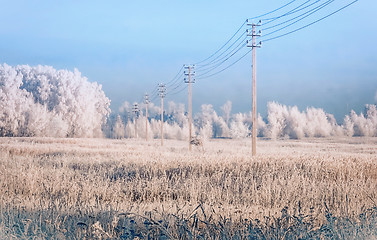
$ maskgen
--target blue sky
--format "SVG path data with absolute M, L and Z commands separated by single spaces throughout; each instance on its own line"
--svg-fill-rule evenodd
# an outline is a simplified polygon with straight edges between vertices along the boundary
M 11 1 L 0 1 L 0 62 L 9 64 L 50 65 L 58 69 L 78 69 L 92 81 L 101 83 L 106 94 L 112 101 L 112 109 L 116 111 L 123 101 L 138 101 L 146 91 L 151 91 L 157 83 L 170 80 L 174 77 L 183 64 L 197 62 L 209 56 L 226 42 L 247 18 L 268 12 L 285 4 L 290 1 L 228 1 L 220 0 L 196 1 L 50 1 L 44 0 L 26 1 L 15 0 Z M 360 112 L 366 103 L 375 103 L 374 97 L 377 90 L 377 22 L 375 16 L 377 9 L 377 1 L 369 0 L 361 0 L 350 7 L 316 24 L 295 33 L 263 44 L 262 48 L 257 50 L 258 98 L 258 110 L 262 115 L 266 115 L 266 102 L 277 101 L 283 104 L 296 105 L 302 110 L 309 106 L 324 108 L 328 112 L 333 113 L 340 121 L 350 108 Z M 233 101 L 233 112 L 246 112 L 251 110 L 251 54 L 229 69 L 211 78 L 199 80 L 193 85 L 193 99 L 194 111 L 198 111 L 202 103 L 214 104 L 216 110 L 228 100 Z M 336 0 L 327 7 L 302 22 L 300 26 L 313 21 L 352 1 Z M 187 94 L 185 90 L 180 94 L 168 96 L 166 100 L 187 103 Z M 296 0 L 296 6 L 305 0 Z

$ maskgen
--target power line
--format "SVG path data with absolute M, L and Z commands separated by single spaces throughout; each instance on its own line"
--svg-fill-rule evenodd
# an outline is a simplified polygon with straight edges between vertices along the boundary
M 223 45 L 215 52 L 211 55 L 205 59 L 202 60 L 196 63 L 194 63 L 194 65 L 198 65 L 210 59 L 223 49 L 237 34 L 244 26 L 245 25 L 247 21 L 244 21 L 240 27 L 238 29 L 227 42 Z M 292 1 L 282 6 L 264 14 L 257 16 L 256 16 L 252 18 L 248 18 L 251 19 L 259 18 L 265 16 L 266 16 L 275 12 L 291 4 L 297 0 L 292 0 Z
M 144 99 L 144 96 L 143 96 L 139 99 L 138 103 L 142 103 Z
M 184 74 L 183 71 L 179 76 L 179 77 L 174 80 L 175 81 L 169 84 L 165 84 L 168 86 L 166 87 L 171 87 L 178 83 L 182 78 Z
M 312 0 L 307 0 L 307 1 L 295 8 L 287 12 L 286 13 L 279 16 L 267 19 L 262 20 L 264 21 L 268 21 L 262 24 L 262 26 L 269 24 L 283 17 L 293 14 L 297 12 L 299 12 L 317 3 L 321 1 L 322 0 L 318 0 L 304 7 L 301 6 L 303 6 Z M 297 9 L 301 7 L 303 8 L 299 9 Z
M 335 11 L 330 14 L 326 15 L 326 16 L 319 19 L 313 22 L 302 27 L 296 29 L 287 33 L 274 37 L 265 40 L 262 42 L 267 42 L 272 40 L 277 39 L 282 37 L 293 33 L 301 30 L 308 27 L 325 19 L 337 13 L 350 6 L 358 1 L 359 0 L 355 0 L 349 4 Z
M 238 44 L 232 51 L 223 57 L 212 64 L 211 64 L 212 66 L 202 69 L 198 69 L 202 72 L 214 69 L 218 67 L 218 66 L 222 64 L 243 48 L 246 44 L 245 45 L 245 41 L 247 37 L 246 35 L 244 39 L 243 40 L 243 41 Z M 243 43 L 242 47 L 241 45 Z
M 181 82 L 181 83 L 177 85 L 173 88 L 172 87 L 172 92 L 181 86 L 182 86 L 183 82 Z
M 198 74 L 198 78 L 199 78 L 209 73 L 214 70 L 220 66 L 232 57 L 237 53 L 243 48 L 246 46 L 246 43 L 245 43 L 241 46 L 234 52 L 228 57 L 221 62 L 216 65 L 212 67 L 207 71 L 199 75 Z
M 152 102 L 156 100 L 159 96 L 160 95 L 157 94 L 153 95 L 153 96 L 150 100 L 150 102 Z
M 151 97 L 156 95 L 158 92 L 158 84 L 157 84 L 154 89 L 150 92 L 150 95 Z
M 267 13 L 257 16 L 256 16 L 252 18 L 248 18 L 252 20 L 253 19 L 255 19 L 263 17 L 273 13 L 291 4 L 297 0 L 292 0 L 294 1 L 289 2 L 286 4 L 282 6 Z M 262 20 L 264 20 L 263 18 Z
M 224 56 L 225 57 L 219 58 L 224 54 L 234 45 L 240 40 L 243 35 L 243 34 L 238 37 L 235 42 L 234 42 L 224 51 L 209 62 L 205 64 L 199 64 L 206 61 L 210 59 L 223 49 L 237 34 L 243 27 L 247 21 L 247 19 L 241 26 L 225 44 L 213 54 L 207 58 L 201 61 L 196 63 L 196 65 L 199 65 L 197 69 L 203 71 L 208 71 L 198 76 L 199 79 L 202 76 L 204 76 L 217 68 L 227 61 L 231 57 L 235 55 L 239 50 L 247 44 L 245 44 L 234 52 L 235 48 L 229 53 Z M 276 9 L 265 14 L 254 17 L 255 18 L 266 16 L 275 12 L 291 4 L 297 0 L 292 0 L 292 1 Z M 231 66 L 232 66 L 237 62 L 241 59 L 239 59 L 227 67 L 214 74 L 209 75 L 211 76 L 214 75 L 227 69 Z M 206 66 L 213 65 L 215 64 L 216 64 L 216 65 L 206 69 L 200 69 Z M 304 5 L 306 3 L 304 3 L 290 11 L 290 12 Z M 238 44 L 236 48 L 239 47 L 242 42 Z M 221 62 L 218 64 L 215 63 Z M 254 18 L 250 18 L 248 19 L 252 19 Z
M 317 12 L 330 4 L 336 0 L 329 0 L 324 3 L 304 13 L 293 18 L 276 25 L 267 28 L 261 29 L 263 30 L 267 30 L 284 24 L 294 20 L 298 18 L 300 18 L 292 23 L 289 24 L 281 28 L 269 33 L 264 35 L 264 37 L 272 34 L 282 30 L 289 27 L 290 26 L 299 22 Z M 303 17 L 301 18 L 299 17 Z
M 248 20 L 245 20 L 242 24 L 232 36 L 229 40 L 216 51 L 204 60 L 196 63 L 198 65 L 197 69 L 202 73 L 198 77 L 198 79 L 203 79 L 215 76 L 228 69 L 237 63 L 253 50 L 248 51 L 235 61 L 215 73 L 214 71 L 225 63 L 236 54 L 241 51 L 246 44 L 241 43 L 245 40 L 243 37 L 245 33 L 240 34 L 237 38 L 237 36 Z M 307 0 L 303 3 L 302 3 L 288 11 L 276 17 L 264 18 L 268 21 L 262 25 L 265 26 L 279 19 L 301 12 L 306 9 L 310 8 L 303 13 L 282 22 L 269 27 L 264 28 L 263 30 L 267 30 L 275 28 L 284 24 L 284 26 L 266 34 L 262 38 L 262 39 L 266 37 L 289 27 L 312 15 L 336 0 L 328 0 L 316 6 L 321 0 L 317 0 L 310 4 L 311 0 Z M 167 82 L 166 86 L 172 89 L 168 95 L 171 96 L 178 94 L 186 89 L 187 85 L 182 88 L 182 83 L 178 82 L 184 74 L 183 70 L 184 66 L 183 65 L 173 79 Z M 266 42 L 288 35 L 308 27 L 329 17 L 357 2 L 359 0 L 355 0 L 349 4 L 319 19 L 304 26 L 280 35 L 263 40 Z M 271 14 L 280 10 L 296 2 L 298 0 L 293 0 L 274 10 L 250 19 L 260 18 Z M 157 85 L 150 94 L 152 102 L 158 97 L 159 88 Z
M 225 68 L 219 71 L 207 76 L 201 77 L 199 75 L 197 79 L 203 79 L 211 77 L 216 75 L 226 70 L 231 67 L 242 59 L 253 50 L 250 50 L 248 51 L 238 59 L 236 61 L 229 65 Z
M 183 82 L 178 80 L 182 80 L 182 78 L 184 74 L 184 73 L 183 71 L 180 75 L 180 78 L 177 78 L 174 83 L 173 83 L 169 86 L 167 87 L 171 89 L 170 93 L 171 92 L 174 92 L 175 90 L 181 86 L 182 86 Z
M 203 65 L 198 65 L 197 69 L 199 70 L 204 67 L 215 64 L 216 63 L 227 57 L 230 54 L 242 44 L 242 41 L 243 43 L 245 39 L 246 41 L 247 36 L 244 36 L 245 34 L 245 33 L 241 35 L 240 35 L 238 39 L 231 45 L 222 53 L 208 63 Z M 230 53 L 226 54 L 224 57 L 220 58 L 223 54 L 227 52 L 230 48 L 234 46 L 240 39 L 241 39 L 240 43 L 234 48 L 232 49 Z M 245 37 L 242 40 L 241 38 L 243 36 Z
M 157 92 L 157 88 L 158 90 L 157 86 L 156 86 L 153 91 L 150 92 L 150 94 L 151 96 L 156 94 Z
M 219 52 L 225 48 L 237 35 L 245 25 L 247 21 L 246 19 L 237 30 L 225 44 L 221 46 L 218 50 L 211 55 L 202 61 L 195 63 L 198 64 L 202 63 L 211 59 L 211 61 L 198 67 L 198 69 L 202 68 L 206 66 L 215 65 L 205 70 L 210 70 L 205 73 L 206 74 L 212 71 L 223 64 L 225 62 L 231 57 L 235 55 L 240 49 L 240 48 L 233 52 L 236 49 L 232 49 L 229 53 L 228 51 L 244 36 L 244 33 L 239 36 L 235 41 L 222 52 L 219 55 Z M 182 72 L 183 68 L 182 66 L 174 78 L 167 82 L 166 86 L 171 87 L 175 87 L 172 89 L 177 89 L 180 85 L 176 86 L 176 85 L 183 74 Z M 275 12 L 295 2 L 297 0 L 293 0 L 278 8 L 264 14 L 254 17 L 255 18 L 266 16 Z M 158 85 L 150 92 L 151 101 L 155 100 L 158 96 Z M 239 43 L 236 48 L 240 45 Z M 216 63 L 220 62 L 220 64 Z
M 184 68 L 184 66 L 182 66 L 178 72 L 175 77 L 165 84 L 167 85 L 171 84 L 173 82 L 177 79 L 179 79 L 180 75 L 180 72 L 182 76 L 183 73 L 181 73 Z
M 214 53 L 205 59 L 196 63 L 193 64 L 196 65 L 197 65 L 206 61 L 213 57 L 215 55 L 225 47 L 237 34 L 243 27 L 245 25 L 246 21 L 246 19 L 239 28 L 227 42 Z
M 177 91 L 172 93 L 168 93 L 167 96 L 171 96 L 176 95 L 180 93 L 186 89 L 187 89 L 188 85 L 184 85 L 184 87 L 182 89 L 178 90 Z

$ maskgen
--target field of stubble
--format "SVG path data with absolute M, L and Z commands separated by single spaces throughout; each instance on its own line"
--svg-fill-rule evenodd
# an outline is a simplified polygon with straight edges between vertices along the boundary
M 233 140 L 221 139 L 204 142 L 204 149 L 193 147 L 193 151 L 189 153 L 187 142 L 167 140 L 162 148 L 159 141 L 134 140 L 27 138 L 0 138 L 0 239 L 308 239 L 377 239 L 377 138 L 307 139 L 298 141 L 292 140 L 259 140 L 258 145 L 258 156 L 251 159 L 251 140 Z

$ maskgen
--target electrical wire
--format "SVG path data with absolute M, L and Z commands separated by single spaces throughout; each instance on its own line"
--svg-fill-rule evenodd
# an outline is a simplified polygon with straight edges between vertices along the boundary
M 244 26 L 247 21 L 246 19 L 238 29 L 227 42 L 223 45 L 214 53 L 205 59 L 199 62 L 195 63 L 195 65 L 198 65 L 197 69 L 199 70 L 203 67 L 204 67 L 215 64 L 221 61 L 225 58 L 228 60 L 227 56 L 231 55 L 232 56 L 235 54 L 229 53 L 224 56 L 226 57 L 220 58 L 220 57 L 226 53 L 229 49 L 239 41 L 244 34 L 244 33 L 236 39 L 236 41 L 231 44 L 228 48 L 209 62 L 204 64 L 200 64 L 210 59 L 220 52 L 239 32 Z M 248 18 L 251 19 L 259 18 L 265 16 L 266 16 L 275 12 L 295 2 L 297 0 L 293 0 L 282 6 L 267 13 L 257 16 L 253 18 Z M 222 63 L 212 68 L 215 69 L 224 62 L 224 60 Z M 245 37 L 243 40 L 247 39 Z M 240 44 L 236 46 L 238 47 Z
M 220 61 L 225 58 L 230 54 L 236 49 L 240 46 L 240 44 L 246 40 L 247 36 L 244 36 L 246 34 L 243 34 L 231 45 L 222 53 L 212 60 L 206 64 L 202 65 L 199 65 L 195 68 L 199 70 L 203 68 L 214 64 Z M 220 57 L 225 53 L 239 41 L 240 39 L 242 40 L 240 42 L 240 43 L 227 54 L 224 57 L 220 58 Z M 245 37 L 241 39 L 242 35 L 243 36 Z
M 150 101 L 151 102 L 155 101 L 159 96 L 157 94 L 153 96 Z
M 209 78 L 218 74 L 226 70 L 231 67 L 237 63 L 252 51 L 252 49 L 251 49 L 248 51 L 238 59 L 234 62 L 223 69 L 219 71 L 207 76 L 201 77 L 198 76 L 197 80 L 198 79 L 202 79 Z
M 153 90 L 151 92 L 149 96 L 151 102 L 152 101 L 153 101 L 152 99 L 156 98 L 158 95 L 159 88 L 159 84 L 157 84 Z
M 211 64 L 210 67 L 209 67 L 202 69 L 197 69 L 202 72 L 207 71 L 211 69 L 216 68 L 216 66 L 221 65 L 223 63 L 235 54 L 243 47 L 246 45 L 245 41 L 247 37 L 246 35 L 245 37 L 236 47 L 232 49 L 233 50 L 221 58 Z M 240 45 L 243 44 L 242 46 Z M 220 61 L 220 65 L 219 63 Z
M 178 87 L 182 86 L 183 82 L 181 82 L 181 83 L 177 85 L 173 88 L 172 87 L 172 91 L 176 90 Z
M 197 65 L 204 62 L 208 60 L 214 56 L 226 46 L 238 33 L 243 27 L 245 25 L 246 21 L 246 19 L 242 24 L 229 40 L 221 47 L 215 52 L 211 55 L 205 59 L 196 63 L 193 64 L 196 65 Z
M 264 19 L 264 21 L 268 21 L 262 24 L 262 26 L 270 24 L 270 23 L 275 21 L 283 17 L 288 16 L 295 13 L 299 12 L 321 1 L 322 0 L 318 0 L 304 7 L 301 6 L 303 6 L 312 0 L 307 0 L 307 1 L 295 8 L 287 12 L 286 13 L 279 16 L 267 19 Z M 303 8 L 300 8 L 301 7 Z M 301 9 L 298 9 L 299 8 Z
M 343 7 L 335 11 L 330 14 L 326 15 L 326 16 L 319 19 L 313 22 L 302 27 L 298 28 L 294 30 L 281 35 L 264 40 L 263 42 L 266 42 L 277 39 L 282 37 L 296 32 L 308 27 L 325 19 L 337 13 L 350 6 L 358 1 L 359 0 L 356 0 L 350 3 L 351 4 L 346 5 Z
M 222 50 L 232 41 L 245 25 L 247 21 L 246 19 L 237 30 L 225 44 L 223 45 L 216 51 L 213 54 L 199 62 L 195 63 L 195 65 L 199 65 L 198 68 L 199 69 L 206 66 L 215 65 L 210 68 L 208 68 L 209 72 L 206 72 L 206 74 L 220 66 L 225 62 L 231 57 L 239 51 L 239 49 L 235 52 L 232 53 L 233 49 L 228 53 L 227 53 L 229 49 L 233 47 L 242 37 L 246 33 L 240 34 L 242 35 L 238 37 L 235 42 L 234 42 L 227 48 L 222 53 L 218 54 L 221 50 Z M 166 86 L 170 87 L 175 86 L 183 75 L 182 71 L 184 67 L 182 67 L 178 72 L 175 77 L 168 82 L 167 82 Z M 297 0 L 293 0 L 278 8 L 264 14 L 254 17 L 255 18 L 266 16 L 275 12 L 291 4 Z M 157 87 L 152 91 L 151 96 L 152 96 L 158 92 L 158 87 Z M 211 59 L 211 61 L 205 64 L 200 64 L 202 63 Z M 217 64 L 215 64 L 219 62 L 221 64 Z M 236 48 L 240 45 L 239 43 Z M 222 56 L 225 54 L 224 58 Z M 247 38 L 243 39 L 244 40 Z
M 220 66 L 228 60 L 237 53 L 248 44 L 246 43 L 245 43 L 240 47 L 233 53 L 228 57 L 221 62 L 216 65 L 212 67 L 207 71 L 199 75 L 198 74 L 198 79 L 203 76 L 211 72 Z
M 251 20 L 253 19 L 260 18 L 271 14 L 291 4 L 297 0 L 291 0 L 293 1 L 289 2 L 286 4 L 282 6 L 267 13 L 257 16 L 251 18 L 247 18 Z
M 154 90 L 150 91 L 150 95 L 152 95 L 156 92 L 158 91 L 158 84 L 156 84 L 153 89 Z
M 167 96 L 172 96 L 176 95 L 180 93 L 186 89 L 187 89 L 188 85 L 185 85 L 182 89 L 178 90 L 175 92 L 167 94 Z
M 179 79 L 180 75 L 184 74 L 182 73 L 181 73 L 184 68 L 184 66 L 182 66 L 178 72 L 175 77 L 168 82 L 167 81 L 166 85 L 169 85 L 173 82 L 177 80 L 175 79 Z
M 301 18 L 281 28 L 269 33 L 264 35 L 264 37 L 267 36 L 272 35 L 272 34 L 282 30 L 289 27 L 290 26 L 299 22 L 317 12 L 330 4 L 336 0 L 329 0 L 324 3 L 304 13 L 293 18 L 283 22 L 267 28 L 262 29 L 262 31 L 274 28 L 276 27 L 292 21 L 298 18 Z
M 242 24 L 238 29 L 227 42 L 223 45 L 216 51 L 211 55 L 205 59 L 202 60 L 198 62 L 194 63 L 194 65 L 198 65 L 210 59 L 223 49 L 237 34 L 244 26 L 246 24 L 247 20 L 242 23 Z M 293 3 L 298 0 L 293 0 L 284 5 L 271 11 L 261 15 L 253 17 L 254 18 L 247 18 L 250 19 L 254 19 L 266 16 L 271 14 Z
M 247 37 L 246 35 L 244 39 L 241 37 L 245 35 L 245 32 L 240 35 L 236 40 L 227 47 L 227 46 L 237 35 L 245 25 L 247 21 L 246 19 L 242 24 L 227 42 L 216 51 L 208 57 L 194 64 L 198 65 L 196 69 L 203 73 L 197 76 L 197 79 L 206 79 L 215 76 L 228 69 L 237 63 L 252 51 L 252 48 L 235 61 L 215 73 L 213 71 L 221 66 L 236 54 L 240 52 L 247 44 L 245 43 L 241 46 L 240 46 Z M 285 24 L 287 25 L 266 34 L 260 38 L 264 39 L 266 37 L 283 30 L 299 22 L 322 9 L 336 0 L 327 0 L 327 1 L 301 14 L 290 19 L 269 27 L 265 28 L 261 30 L 269 30 Z M 182 92 L 187 88 L 187 83 L 182 89 L 183 81 L 179 82 L 184 74 L 184 65 L 173 78 L 165 85 L 173 90 L 166 95 L 173 96 Z M 261 19 L 268 22 L 261 24 L 265 26 L 277 20 L 300 12 L 313 6 L 322 0 L 316 0 L 315 2 L 308 4 L 311 0 L 307 0 L 307 1 L 281 15 L 276 17 Z M 339 12 L 357 2 L 359 0 L 355 0 L 341 8 L 323 17 L 304 26 L 295 29 L 286 33 L 263 40 L 264 43 L 294 33 L 321 21 Z M 254 19 L 264 17 L 280 10 L 297 1 L 298 0 L 292 0 L 286 4 L 270 12 L 248 19 Z M 158 98 L 158 86 L 154 88 L 151 94 L 151 102 Z M 240 38 L 242 40 L 239 44 Z M 235 44 L 237 46 L 232 48 Z M 295 22 L 288 23 L 292 21 Z
M 142 97 L 141 97 L 139 102 L 137 103 L 143 103 L 144 96 Z
M 171 87 L 178 83 L 180 82 L 178 81 L 181 81 L 184 74 L 184 73 L 183 71 L 175 81 L 169 84 L 166 84 L 166 87 Z

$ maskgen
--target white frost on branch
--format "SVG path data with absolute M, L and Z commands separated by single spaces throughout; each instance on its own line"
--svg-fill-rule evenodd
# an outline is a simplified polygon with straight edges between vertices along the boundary
M 286 138 L 299 139 L 307 137 L 356 136 L 362 136 L 377 137 L 377 114 L 376 105 L 366 105 L 364 113 L 356 114 L 353 110 L 349 115 L 345 116 L 343 124 L 339 125 L 332 114 L 326 113 L 323 109 L 319 108 L 309 107 L 304 111 L 300 111 L 297 106 L 287 106 L 274 102 L 268 102 L 268 113 L 265 121 L 260 115 L 258 115 L 257 130 L 259 137 L 265 137 L 273 139 Z M 195 115 L 192 127 L 193 136 L 196 135 L 203 139 L 218 138 L 245 138 L 251 136 L 252 120 L 251 112 L 247 113 L 242 113 L 230 114 L 231 106 L 231 102 L 228 101 L 221 109 L 223 114 L 219 116 L 210 104 L 205 104 L 201 106 L 201 111 Z M 177 104 L 169 101 L 167 109 L 164 113 L 164 138 L 171 139 L 188 140 L 188 117 L 183 104 Z M 149 115 L 150 119 L 151 137 L 156 138 L 160 138 L 160 112 L 156 111 Z M 141 125 L 138 128 L 138 135 L 141 136 L 145 135 L 145 126 Z M 144 119 L 140 122 L 145 122 L 145 117 L 140 117 Z M 159 107 L 152 105 L 156 109 Z M 130 129 L 127 131 L 135 131 Z
M 344 128 L 347 136 L 360 136 L 377 137 L 377 106 L 372 104 L 367 104 L 365 107 L 364 113 L 361 113 L 358 115 L 352 110 L 349 116 L 346 116 L 345 121 Z
M 100 84 L 95 83 L 90 83 L 76 68 L 73 72 L 65 70 L 57 70 L 49 66 L 39 66 L 33 67 L 26 65 L 21 65 L 14 67 L 4 64 L 0 66 L 0 136 L 42 136 L 65 137 L 99 137 L 103 135 L 101 128 L 106 121 L 110 111 L 109 107 L 110 101 L 105 95 Z

